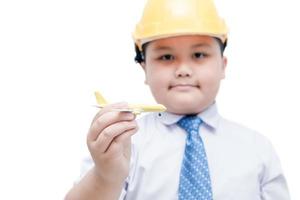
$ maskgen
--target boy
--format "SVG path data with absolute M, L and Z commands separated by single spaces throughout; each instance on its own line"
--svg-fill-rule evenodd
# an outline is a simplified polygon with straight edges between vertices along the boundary
M 79 199 L 90 200 L 94 199 L 163 200 L 179 199 L 250 200 L 286 200 L 290 199 L 279 161 L 270 143 L 262 136 L 254 131 L 224 119 L 218 114 L 215 101 L 221 80 L 225 77 L 225 71 L 227 60 L 223 53 L 227 39 L 227 29 L 223 20 L 219 18 L 213 2 L 209 0 L 149 0 L 145 7 L 144 14 L 134 33 L 137 54 L 136 59 L 144 69 L 146 82 L 150 87 L 152 93 L 157 102 L 166 106 L 168 112 L 160 113 L 152 113 L 141 118 L 136 123 L 134 114 L 130 113 L 113 111 L 113 108 L 127 108 L 127 103 L 119 103 L 110 105 L 101 110 L 94 119 L 87 137 L 87 143 L 92 157 L 88 162 L 87 172 L 80 182 L 73 187 L 65 199 Z

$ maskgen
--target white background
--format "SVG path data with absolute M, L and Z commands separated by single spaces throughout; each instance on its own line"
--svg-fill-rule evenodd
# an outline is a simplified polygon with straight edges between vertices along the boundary
M 77 0 L 29 0 L 25 1 L 15 0 L 1 0 L 0 5 L 0 156 L 0 199 L 18 199 L 47 200 L 62 199 L 65 194 L 79 174 L 80 160 L 86 151 L 85 136 L 91 120 L 97 109 L 90 106 L 95 104 L 93 90 L 100 89 L 111 102 L 126 100 L 135 103 L 154 103 L 148 88 L 144 84 L 143 70 L 133 61 L 134 54 L 131 34 L 141 14 L 144 0 L 81 1 Z M 229 43 L 226 53 L 229 61 L 227 74 L 217 100 L 221 115 L 260 131 L 271 140 L 280 157 L 293 199 L 300 199 L 299 188 L 299 156 L 300 148 L 299 141 L 300 83 L 299 74 L 300 62 L 299 58 L 300 38 L 299 20 L 300 16 L 299 7 L 296 0 L 217 0 L 217 5 L 221 14 L 226 20 L 230 28 Z

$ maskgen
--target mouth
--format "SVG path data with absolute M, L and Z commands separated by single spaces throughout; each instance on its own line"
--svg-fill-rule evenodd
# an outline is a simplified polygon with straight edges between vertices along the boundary
M 192 89 L 196 89 L 194 88 L 199 89 L 200 87 L 201 86 L 194 84 L 174 84 L 169 86 L 169 90 L 173 90 L 186 91 Z

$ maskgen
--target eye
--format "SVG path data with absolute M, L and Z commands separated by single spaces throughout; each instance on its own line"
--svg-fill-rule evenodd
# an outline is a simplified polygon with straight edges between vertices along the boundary
M 197 52 L 193 54 L 193 57 L 196 59 L 201 59 L 205 57 L 207 55 L 201 52 Z
M 161 60 L 166 61 L 174 60 L 174 56 L 170 54 L 166 54 L 161 56 L 157 59 Z

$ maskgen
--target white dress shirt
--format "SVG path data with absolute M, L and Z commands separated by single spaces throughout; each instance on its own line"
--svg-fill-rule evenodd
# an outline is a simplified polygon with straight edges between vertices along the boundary
M 199 133 L 204 143 L 207 156 L 214 200 L 290 200 L 285 178 L 282 171 L 279 160 L 270 142 L 262 135 L 252 130 L 227 120 L 219 116 L 215 103 L 198 115 L 204 122 L 200 127 Z M 185 146 L 186 132 L 175 123 L 183 116 L 166 113 L 152 113 L 144 116 L 138 119 L 139 131 L 132 137 L 132 152 L 130 173 L 119 200 L 177 200 L 180 170 Z M 88 157 L 83 164 L 83 174 L 93 166 L 92 158 Z

